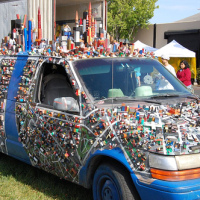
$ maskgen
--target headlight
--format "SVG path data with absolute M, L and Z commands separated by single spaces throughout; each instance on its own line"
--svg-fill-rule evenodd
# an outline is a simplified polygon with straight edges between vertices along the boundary
M 200 178 L 200 154 L 194 154 L 178 156 L 164 156 L 150 153 L 149 156 L 149 161 L 151 174 L 153 178 L 158 179 L 169 181 L 180 181 L 193 179 Z
M 167 156 L 156 154 L 154 154 L 150 153 L 149 156 L 149 164 L 151 168 L 154 168 L 166 170 L 178 170 L 176 161 L 175 156 Z
M 189 154 L 191 155 L 175 156 L 175 157 L 178 169 L 178 170 L 182 170 L 194 168 L 199 168 L 200 166 L 200 154 Z

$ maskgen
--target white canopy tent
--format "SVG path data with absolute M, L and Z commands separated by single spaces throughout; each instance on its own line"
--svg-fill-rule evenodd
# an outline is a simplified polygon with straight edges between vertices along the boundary
M 191 51 L 184 47 L 180 44 L 174 40 L 172 41 L 168 44 L 159 49 L 154 52 L 155 54 L 155 56 L 160 57 L 164 54 L 166 54 L 170 57 L 196 57 L 196 56 L 195 52 Z
M 138 40 L 135 42 L 134 43 L 134 49 L 139 49 L 140 50 L 145 49 L 147 53 L 148 52 L 155 52 L 157 49 L 147 45 Z
M 196 53 L 186 48 L 174 40 L 173 41 L 154 52 L 155 56 L 159 57 L 159 61 L 161 62 L 161 56 L 164 54 L 169 56 L 170 58 L 169 63 L 175 68 L 176 72 L 180 69 L 179 65 L 182 60 L 186 60 L 189 63 L 191 72 L 192 74 L 192 78 L 196 79 Z

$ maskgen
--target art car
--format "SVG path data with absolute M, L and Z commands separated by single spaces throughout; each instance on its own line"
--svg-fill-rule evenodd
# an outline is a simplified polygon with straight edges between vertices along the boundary
M 0 152 L 4 153 L 62 178 L 92 189 L 94 199 L 121 199 L 125 200 L 136 199 L 198 199 L 200 194 L 200 116 L 199 99 L 194 95 L 178 80 L 156 60 L 149 58 L 139 58 L 127 57 L 123 58 L 109 57 L 82 59 L 67 59 L 60 57 L 31 56 L 26 54 L 15 56 L 2 56 L 0 62 L 0 90 L 1 94 L 0 127 Z

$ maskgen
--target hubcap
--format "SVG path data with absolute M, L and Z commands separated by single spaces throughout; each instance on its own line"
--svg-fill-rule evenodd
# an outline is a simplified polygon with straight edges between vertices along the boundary
M 112 181 L 108 180 L 106 180 L 102 188 L 102 193 L 101 195 L 103 200 L 119 200 L 118 192 L 116 187 L 114 183 Z

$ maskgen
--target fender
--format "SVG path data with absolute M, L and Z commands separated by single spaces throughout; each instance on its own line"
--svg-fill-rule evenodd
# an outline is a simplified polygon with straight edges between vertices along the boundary
M 131 169 L 130 165 L 126 159 L 123 152 L 120 148 L 115 148 L 111 150 L 104 149 L 106 150 L 98 150 L 94 152 L 96 153 L 91 154 L 87 161 L 85 165 L 81 168 L 79 176 L 79 181 L 80 185 L 82 185 L 87 188 L 89 188 L 89 184 L 88 179 L 91 173 L 90 171 L 90 167 L 92 164 L 94 160 L 98 168 L 98 160 L 101 160 L 100 157 L 106 158 L 110 158 L 122 164 L 130 173 L 131 174 L 133 174 L 132 177 L 135 176 L 135 178 L 137 178 L 134 174 L 133 170 Z M 97 168 L 92 168 L 92 170 L 95 170 Z M 97 164 L 96 162 L 97 160 Z

